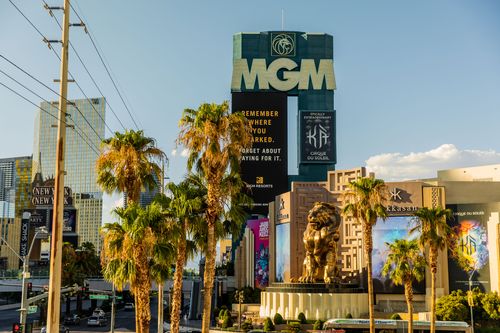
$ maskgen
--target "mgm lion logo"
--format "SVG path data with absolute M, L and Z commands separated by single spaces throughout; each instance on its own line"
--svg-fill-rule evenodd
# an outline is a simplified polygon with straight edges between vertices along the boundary
M 273 36 L 271 44 L 272 48 L 272 56 L 295 56 L 295 36 L 292 34 L 281 33 Z
M 339 232 L 340 220 L 340 216 L 335 206 L 331 204 L 323 202 L 316 202 L 308 214 L 308 223 L 303 237 L 303 241 L 306 252 L 306 255 L 303 264 L 303 275 L 299 278 L 299 282 L 306 283 L 313 283 L 323 281 L 326 283 L 333 283 L 338 275 L 338 268 L 336 263 L 337 257 L 337 243 L 340 238 Z

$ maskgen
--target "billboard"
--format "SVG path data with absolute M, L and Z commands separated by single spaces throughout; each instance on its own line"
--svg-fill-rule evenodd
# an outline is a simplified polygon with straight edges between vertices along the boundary
M 249 220 L 247 222 L 247 227 L 252 230 L 254 237 L 254 256 L 255 268 L 254 275 L 255 279 L 254 283 L 255 287 L 261 289 L 267 287 L 269 283 L 269 221 L 266 217 L 261 219 Z
M 386 243 L 391 243 L 397 240 L 402 239 L 412 240 L 419 237 L 418 233 L 409 234 L 409 230 L 416 224 L 414 216 L 391 216 L 384 221 L 379 218 L 373 229 L 373 233 L 372 272 L 374 292 L 379 293 L 404 293 L 404 286 L 395 286 L 389 277 L 382 275 L 382 269 L 388 256 L 388 247 Z M 425 280 L 419 283 L 414 283 L 414 292 L 425 294 Z
M 290 223 L 285 223 L 281 224 L 277 224 L 275 233 L 276 237 L 275 243 L 276 245 L 276 274 L 275 278 L 276 282 L 281 282 L 290 281 Z
M 64 209 L 63 216 L 63 233 L 76 233 L 76 222 L 77 210 L 75 209 Z M 52 229 L 53 217 L 53 210 L 50 210 L 50 216 L 48 229 L 50 233 Z
M 336 158 L 335 157 L 335 111 L 299 111 L 300 123 L 300 137 L 301 143 L 299 146 L 301 150 L 300 153 L 300 161 L 304 163 L 335 163 Z
M 27 256 L 28 254 L 29 230 L 29 221 L 30 215 L 28 212 L 24 212 L 21 221 L 20 243 L 20 247 L 19 254 L 22 257 Z
M 288 190 L 287 165 L 287 96 L 283 93 L 232 93 L 232 112 L 242 112 L 252 125 L 253 137 L 253 143 L 252 148 L 244 149 L 241 164 L 241 173 L 243 181 L 247 183 L 254 201 L 254 206 L 252 213 L 267 215 L 268 211 L 268 203 L 275 200 L 275 196 Z
M 474 272 L 472 279 L 473 283 L 473 287 L 478 287 L 484 291 L 491 291 L 491 276 L 496 276 L 497 263 L 489 264 L 495 254 L 496 240 L 493 231 L 499 223 L 498 212 L 500 212 L 500 203 L 492 203 L 490 204 L 463 204 L 447 205 L 447 207 L 453 211 L 453 218 L 449 223 L 453 227 L 457 237 L 456 252 L 464 259 Z M 449 282 L 450 291 L 459 289 L 464 290 L 468 290 L 469 273 L 467 269 L 458 264 L 458 260 L 449 253 L 448 258 Z

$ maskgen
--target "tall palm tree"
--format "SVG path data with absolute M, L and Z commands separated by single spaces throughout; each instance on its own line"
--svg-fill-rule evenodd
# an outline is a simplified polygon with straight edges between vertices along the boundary
M 168 258 L 174 250 L 170 244 L 158 238 L 158 229 L 167 227 L 160 204 L 153 203 L 146 208 L 142 208 L 133 203 L 125 208 L 116 208 L 115 213 L 121 218 L 121 223 L 107 223 L 102 228 L 104 236 L 103 249 L 103 256 L 106 260 L 104 267 L 104 278 L 112 282 L 118 290 L 122 290 L 125 284 L 130 283 L 130 287 L 136 301 L 136 331 L 141 333 L 148 332 L 151 317 L 149 295 L 151 287 L 151 267 L 155 262 L 155 257 Z
M 369 178 L 359 178 L 349 183 L 349 188 L 343 195 L 344 206 L 342 212 L 343 217 L 353 217 L 362 227 L 362 232 L 365 260 L 367 267 L 367 277 L 369 306 L 370 328 L 370 333 L 375 333 L 374 312 L 373 277 L 372 276 L 372 255 L 373 247 L 372 230 L 378 218 L 386 219 L 388 215 L 385 205 L 387 192 L 387 187 L 383 180 L 367 177 Z
M 193 177 L 188 176 L 185 180 L 178 184 L 172 183 L 168 183 L 166 187 L 167 193 L 166 209 L 169 216 L 177 221 L 176 226 L 176 242 L 177 253 L 175 261 L 175 269 L 173 285 L 171 311 L 171 326 L 170 328 L 172 333 L 178 333 L 179 329 L 182 297 L 182 281 L 184 268 L 190 252 L 192 253 L 193 246 L 188 246 L 188 235 L 195 225 L 200 223 L 199 220 L 203 217 L 204 201 L 206 192 L 205 188 L 199 187 L 192 181 L 190 181 Z
M 251 147 L 252 139 L 251 126 L 246 118 L 240 113 L 230 113 L 227 100 L 220 105 L 214 104 L 202 104 L 197 110 L 189 109 L 184 110 L 180 123 L 180 130 L 178 142 L 190 150 L 188 161 L 188 169 L 192 169 L 195 164 L 206 180 L 207 190 L 206 210 L 207 236 L 207 242 L 206 263 L 204 275 L 204 295 L 202 325 L 202 333 L 209 333 L 211 300 L 214 283 L 216 251 L 216 242 L 215 227 L 225 204 L 240 191 L 241 187 L 224 188 L 222 182 L 225 174 L 238 173 L 242 149 Z
M 161 179 L 161 169 L 158 163 L 165 155 L 163 151 L 156 147 L 154 139 L 149 137 L 145 137 L 143 131 L 126 130 L 124 134 L 116 132 L 114 136 L 108 139 L 103 140 L 103 149 L 96 162 L 97 178 L 97 182 L 105 192 L 112 193 L 116 191 L 126 193 L 128 202 L 138 202 L 142 187 L 153 188 L 158 186 L 155 179 Z
M 389 253 L 382 270 L 382 275 L 388 275 L 389 277 L 395 285 L 404 285 L 405 294 L 408 310 L 409 321 L 408 330 L 409 333 L 413 333 L 413 281 L 422 281 L 425 275 L 425 270 L 426 264 L 425 259 L 420 250 L 418 242 L 415 238 L 414 240 L 399 239 L 392 243 L 386 243 L 389 248 Z
M 414 213 L 417 222 L 417 226 L 411 229 L 410 233 L 420 232 L 419 243 L 421 249 L 428 249 L 428 258 L 431 274 L 431 333 L 435 333 L 436 309 L 436 277 L 438 266 L 438 258 L 439 252 L 454 244 L 455 235 L 451 227 L 447 223 L 447 219 L 452 218 L 452 211 L 449 209 L 444 209 L 440 207 L 432 208 L 423 207 Z

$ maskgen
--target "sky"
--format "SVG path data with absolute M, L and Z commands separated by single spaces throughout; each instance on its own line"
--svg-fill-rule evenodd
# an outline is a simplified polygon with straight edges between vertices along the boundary
M 496 0 L 432 0 L 410 1 L 391 0 L 241 1 L 237 0 L 181 1 L 73 0 L 72 3 L 91 31 L 135 120 L 146 135 L 154 138 L 170 159 L 167 175 L 173 181 L 179 181 L 186 172 L 186 160 L 182 147 L 175 147 L 179 120 L 184 108 L 195 108 L 202 103 L 230 100 L 230 84 L 232 68 L 232 35 L 239 32 L 256 32 L 283 29 L 290 31 L 325 32 L 334 36 L 334 65 L 336 78 L 335 105 L 337 117 L 337 170 L 365 166 L 385 180 L 397 180 L 433 177 L 441 169 L 500 163 L 500 141 L 497 136 L 500 113 L 500 2 Z M 0 2 L 0 54 L 10 59 L 46 84 L 58 90 L 52 80 L 59 77 L 59 61 L 41 40 L 40 36 L 15 9 L 9 1 L 13 2 L 48 39 L 60 39 L 60 29 L 43 8 L 43 1 L 4 0 Z M 32 155 L 35 107 L 0 86 L 0 158 Z M 134 124 L 105 71 L 88 37 L 81 28 L 72 27 L 69 38 L 103 93 L 125 127 L 134 128 Z M 70 70 L 88 97 L 101 96 L 75 55 L 70 51 Z M 54 100 L 58 97 L 20 73 L 0 58 L 0 69 L 15 77 L 47 99 Z M 107 109 L 106 122 L 112 131 L 122 130 L 117 118 Z M 70 83 L 69 98 L 83 98 L 81 92 Z M 18 87 L 0 72 L 0 82 L 21 91 Z M 118 201 L 116 196 L 106 201 L 105 210 Z M 23 91 L 37 105 L 41 100 Z M 295 151 L 296 143 L 289 142 L 289 152 Z M 62 1 L 50 1 L 50 6 L 61 5 Z M 72 22 L 79 22 L 72 11 Z

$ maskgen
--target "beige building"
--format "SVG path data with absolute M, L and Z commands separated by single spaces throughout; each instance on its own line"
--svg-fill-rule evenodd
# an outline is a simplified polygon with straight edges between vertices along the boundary
M 369 175 L 363 167 L 347 170 L 329 171 L 326 182 L 292 182 L 290 191 L 277 196 L 275 201 L 270 204 L 269 214 L 270 246 L 269 273 L 271 282 L 288 282 L 292 279 L 301 276 L 304 251 L 302 236 L 307 224 L 307 213 L 315 201 L 325 201 L 342 206 L 342 194 L 351 180 Z M 388 213 L 391 217 L 386 224 L 376 223 L 382 228 L 390 228 L 397 221 L 409 222 L 413 212 L 422 207 L 443 207 L 451 205 L 483 204 L 500 203 L 500 165 L 479 167 L 455 169 L 439 171 L 435 179 L 395 182 L 387 182 L 389 193 Z M 363 252 L 361 226 L 351 219 L 344 219 L 341 225 L 341 237 L 338 263 L 343 282 L 363 285 L 366 270 Z M 500 222 L 498 218 L 500 212 L 492 208 L 487 225 L 489 260 L 489 290 L 500 291 L 499 276 L 499 266 L 500 248 L 499 239 Z M 404 311 L 406 307 L 403 293 L 391 293 L 390 289 L 376 295 L 377 306 L 380 311 Z M 237 251 L 236 260 L 236 267 L 246 266 L 238 281 L 239 285 L 250 285 L 253 276 L 248 271 L 253 272 L 250 255 L 245 249 L 252 240 L 248 237 Z M 448 275 L 448 256 L 443 251 L 439 258 L 439 267 L 437 279 L 437 296 L 450 293 L 450 281 L 458 285 L 461 281 L 455 281 Z M 429 308 L 430 286 L 430 275 L 427 271 L 425 283 L 415 297 L 415 306 L 417 311 L 424 311 Z M 387 289 L 382 283 L 378 287 Z M 236 272 L 243 271 L 237 267 Z

